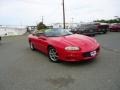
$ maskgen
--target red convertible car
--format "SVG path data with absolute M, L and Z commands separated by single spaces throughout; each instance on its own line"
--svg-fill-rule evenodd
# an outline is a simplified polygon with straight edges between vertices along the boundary
M 98 42 L 93 38 L 86 36 L 78 34 L 73 34 L 67 30 L 65 29 L 48 29 L 46 30 L 42 31 L 44 32 L 40 32 L 34 33 L 29 35 L 28 38 L 30 46 L 31 49 L 34 50 L 35 50 L 35 49 L 44 53 L 49 56 L 49 58 L 52 62 L 65 61 L 74 62 L 78 61 L 89 60 L 93 59 L 98 55 L 100 50 L 100 46 Z

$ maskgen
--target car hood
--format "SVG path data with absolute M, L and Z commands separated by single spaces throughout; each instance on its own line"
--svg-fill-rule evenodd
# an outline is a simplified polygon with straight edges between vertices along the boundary
M 93 50 L 97 48 L 99 44 L 97 43 L 95 39 L 87 36 L 75 34 L 71 35 L 65 36 L 63 36 L 55 38 L 53 39 L 59 43 L 63 43 L 67 45 L 68 46 L 77 46 L 81 48 L 81 50 L 85 51 L 89 51 Z

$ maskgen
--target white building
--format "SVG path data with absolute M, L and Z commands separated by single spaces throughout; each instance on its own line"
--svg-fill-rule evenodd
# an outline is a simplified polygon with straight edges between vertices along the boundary
M 1 36 L 9 36 L 20 35 L 24 35 L 22 34 L 26 33 L 26 31 L 27 31 L 25 27 L 15 26 L 17 27 L 13 26 L 0 26 L 0 33 L 5 33 L 5 34 Z

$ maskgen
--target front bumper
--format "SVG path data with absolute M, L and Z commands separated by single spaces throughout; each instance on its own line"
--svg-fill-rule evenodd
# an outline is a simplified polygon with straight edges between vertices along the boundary
M 71 52 L 70 51 L 68 52 L 69 51 L 63 52 L 60 56 L 59 54 L 60 57 L 58 58 L 62 61 L 75 62 L 88 60 L 96 58 L 96 57 L 99 53 L 100 49 L 100 47 L 99 47 L 95 49 L 90 51 L 85 52 L 77 51 L 73 52 L 75 51 Z M 95 51 L 96 52 L 95 55 L 90 55 L 92 54 L 90 53 Z

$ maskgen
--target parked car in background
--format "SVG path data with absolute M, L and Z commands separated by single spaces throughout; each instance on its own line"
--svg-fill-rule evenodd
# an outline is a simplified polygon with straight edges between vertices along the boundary
M 97 58 L 95 57 L 99 54 L 100 48 L 100 46 L 98 42 L 93 38 L 83 35 L 76 34 L 72 34 L 72 33 L 65 29 L 47 29 L 43 31 L 42 30 L 39 34 L 39 32 L 31 34 L 28 37 L 28 39 L 30 47 L 33 50 L 38 50 L 44 53 L 49 56 L 49 57 L 52 62 L 65 61 L 74 62 L 79 61 L 83 61 L 92 59 Z
M 109 29 L 109 25 L 105 23 L 93 23 L 97 26 L 96 33 L 100 34 L 99 33 L 107 34 L 105 33 L 107 33 Z
M 109 30 L 112 32 L 120 31 L 120 24 L 116 23 L 117 24 L 112 24 L 109 26 Z
M 80 25 L 75 28 L 71 30 L 71 32 L 79 34 L 81 34 L 89 36 L 95 36 L 96 34 L 96 29 L 97 29 L 96 25 L 92 24 L 82 24 Z

